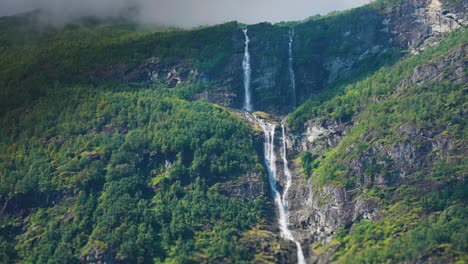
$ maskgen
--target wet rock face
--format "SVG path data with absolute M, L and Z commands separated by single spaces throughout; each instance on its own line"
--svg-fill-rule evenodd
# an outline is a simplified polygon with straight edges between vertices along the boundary
M 378 11 L 370 8 L 364 8 L 354 11 L 353 15 L 345 15 L 330 19 L 313 20 L 296 26 L 293 42 L 294 66 L 296 85 L 296 102 L 301 103 L 318 91 L 345 79 L 349 77 L 372 60 L 382 55 L 391 48 L 408 49 L 413 53 L 418 53 L 429 46 L 436 45 L 448 33 L 468 23 L 468 1 L 462 1 L 456 4 L 445 4 L 439 0 L 410 0 L 402 2 L 399 6 Z M 252 82 L 254 109 L 279 114 L 287 113 L 291 92 L 288 70 L 288 30 L 267 24 L 249 26 L 250 47 L 252 70 Z M 241 69 L 241 59 L 237 59 L 228 67 Z M 238 85 L 236 92 L 238 99 L 243 98 L 242 85 Z M 232 81 L 242 81 L 242 77 Z M 458 73 L 463 76 L 463 71 Z M 371 67 L 367 70 L 372 71 Z
M 251 41 L 249 46 L 250 50 L 252 74 L 251 79 L 252 97 L 255 110 L 259 110 L 267 112 L 281 113 L 285 113 L 289 110 L 288 105 L 291 100 L 287 99 L 292 95 L 289 81 L 288 62 L 288 30 L 283 28 L 276 27 L 269 24 L 264 23 L 249 27 L 248 33 Z
M 297 93 L 298 101 L 302 102 L 311 95 L 331 84 L 344 79 L 350 76 L 355 68 L 370 57 L 377 56 L 394 45 L 388 41 L 391 37 L 389 32 L 385 32 L 381 21 L 384 20 L 384 16 L 369 8 L 361 8 L 348 15 L 337 16 L 329 19 L 322 19 L 314 20 L 298 25 L 296 28 L 294 52 L 297 56 L 295 63 L 297 86 Z

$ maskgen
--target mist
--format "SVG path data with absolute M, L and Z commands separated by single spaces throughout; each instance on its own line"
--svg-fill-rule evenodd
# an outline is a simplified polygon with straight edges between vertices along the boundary
M 244 23 L 250 24 L 262 22 L 298 21 L 317 14 L 325 14 L 331 11 L 348 9 L 366 4 L 371 0 L 239 0 L 0 0 L 0 16 L 7 16 L 39 9 L 46 11 L 47 15 L 45 19 L 52 23 L 65 23 L 84 16 L 91 16 L 102 18 L 126 17 L 144 24 L 154 24 L 187 28 L 196 26 L 216 24 L 234 20 Z

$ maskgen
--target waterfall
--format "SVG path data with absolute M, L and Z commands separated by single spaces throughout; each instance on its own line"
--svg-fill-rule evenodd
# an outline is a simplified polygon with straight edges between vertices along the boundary
M 280 230 L 280 234 L 282 238 L 289 240 L 295 243 L 297 248 L 297 256 L 299 264 L 306 264 L 301 245 L 294 237 L 288 226 L 287 200 L 287 193 L 291 185 L 292 179 L 288 165 L 286 155 L 286 151 L 285 130 L 282 124 L 282 136 L 283 142 L 281 150 L 281 156 L 283 161 L 284 169 L 286 176 L 286 184 L 285 191 L 282 197 L 277 185 L 278 179 L 276 164 L 275 137 L 276 124 L 272 123 L 269 123 L 263 119 L 255 115 L 254 117 L 264 133 L 265 140 L 264 145 L 264 150 L 265 162 L 268 170 L 270 187 L 271 187 L 275 204 L 278 210 L 278 221 Z
M 285 132 L 285 128 L 283 124 L 281 124 L 282 132 L 282 148 L 281 155 L 283 162 L 284 169 L 284 173 L 286 177 L 286 181 L 284 189 L 282 201 L 286 208 L 288 206 L 287 197 L 287 195 L 291 186 L 292 182 L 292 176 L 288 166 L 288 164 L 286 152 L 287 149 Z
M 245 38 L 245 46 L 243 62 L 242 61 L 243 73 L 244 84 L 245 94 L 244 106 L 243 108 L 245 111 L 252 112 L 253 108 L 251 100 L 251 92 L 250 88 L 251 76 L 251 67 L 250 63 L 249 44 L 250 40 L 248 35 L 247 33 L 247 29 L 244 29 L 243 31 Z
M 294 34 L 294 29 L 290 29 L 289 32 L 289 50 L 288 55 L 289 53 L 288 59 L 288 63 L 289 73 L 291 88 L 292 92 L 291 99 L 292 110 L 296 109 L 296 86 L 295 82 L 294 61 L 293 54 Z

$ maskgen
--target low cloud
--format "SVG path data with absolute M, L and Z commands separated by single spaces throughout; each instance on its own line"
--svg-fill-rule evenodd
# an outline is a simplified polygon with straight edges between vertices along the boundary
M 61 23 L 85 16 L 93 16 L 101 18 L 109 18 L 121 16 L 129 16 L 144 24 L 161 24 L 170 26 L 189 27 L 221 23 L 235 20 L 249 24 L 266 21 L 272 22 L 300 20 L 316 14 L 325 14 L 331 11 L 347 9 L 369 3 L 369 0 L 263 0 L 0 0 L 0 16 L 12 15 L 37 9 L 47 10 L 48 18 L 51 22 Z

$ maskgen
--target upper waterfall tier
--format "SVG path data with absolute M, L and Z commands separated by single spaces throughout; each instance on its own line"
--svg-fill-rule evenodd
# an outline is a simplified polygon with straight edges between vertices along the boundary
M 296 108 L 297 104 L 296 99 L 296 83 L 295 79 L 294 62 L 293 50 L 294 40 L 294 33 L 296 32 L 292 28 L 289 32 L 288 56 L 288 65 L 291 89 L 291 107 L 292 111 Z
M 244 110 L 245 110 L 249 112 L 253 111 L 252 98 L 250 86 L 251 82 L 251 66 L 250 61 L 249 44 L 250 40 L 248 35 L 247 33 L 247 29 L 244 29 L 243 31 L 245 38 L 245 43 L 244 56 L 242 64 L 243 69 L 244 91 L 245 89 Z

